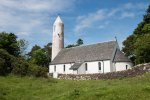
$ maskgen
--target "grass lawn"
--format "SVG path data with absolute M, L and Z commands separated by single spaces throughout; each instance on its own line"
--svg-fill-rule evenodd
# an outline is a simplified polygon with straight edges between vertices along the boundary
M 65 80 L 45 79 L 43 78 L 25 77 L 10 76 L 4 77 L 0 77 L 0 100 L 150 100 L 150 73 L 148 73 L 141 76 L 136 77 L 132 78 L 119 79 L 109 80 L 100 80 L 80 81 Z

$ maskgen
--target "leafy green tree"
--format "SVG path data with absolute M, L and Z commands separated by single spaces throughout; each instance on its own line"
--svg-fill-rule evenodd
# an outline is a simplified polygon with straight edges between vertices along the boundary
M 12 72 L 16 74 L 24 75 L 22 74 L 26 73 L 27 69 L 25 63 L 25 59 L 22 58 L 22 56 L 20 56 L 24 51 L 26 47 L 24 46 L 26 45 L 25 40 L 18 40 L 17 42 L 17 36 L 15 34 L 11 33 L 1 32 L 0 35 L 0 75 L 6 75 Z
M 40 65 L 38 66 L 48 67 L 49 61 L 48 59 L 45 51 L 41 49 L 38 50 L 37 50 L 33 53 L 33 57 L 35 64 Z
M 12 68 L 12 73 L 16 75 L 19 75 L 24 76 L 28 74 L 28 70 L 29 64 L 28 65 L 27 61 L 22 58 L 16 58 L 16 59 L 13 63 L 12 61 L 12 65 L 11 65 L 13 69 Z
M 124 46 L 122 50 L 127 56 L 131 58 L 131 60 L 137 64 L 139 63 L 143 63 L 149 61 L 149 59 L 148 61 L 150 55 L 149 54 L 148 48 L 149 48 L 147 44 L 148 44 L 148 41 L 150 41 L 150 38 L 146 38 L 146 36 L 149 36 L 145 34 L 150 34 L 150 5 L 149 5 L 145 15 L 144 16 L 143 20 L 142 22 L 138 24 L 137 28 L 134 30 L 133 34 L 128 37 L 123 43 Z
M 13 67 L 12 69 L 12 64 L 15 60 L 14 61 L 15 57 L 9 54 L 6 50 L 2 49 L 0 49 L 0 75 L 7 75 L 8 74 L 12 71 Z
M 1 32 L 0 35 L 0 48 L 5 50 L 10 54 L 15 56 L 19 56 L 20 50 L 19 52 L 19 47 L 17 43 L 17 36 L 15 34 L 11 33 Z
M 11 33 L 1 32 L 0 35 L 0 75 L 6 75 L 10 73 L 12 73 L 16 75 L 22 75 L 20 76 L 28 75 L 32 75 L 38 77 L 40 76 L 45 77 L 47 76 L 47 67 L 49 63 L 47 53 L 48 52 L 50 56 L 50 49 L 52 48 L 49 48 L 50 44 L 46 45 L 44 49 L 41 49 L 41 47 L 36 45 L 34 46 L 29 54 L 30 57 L 29 62 L 34 62 L 32 63 L 28 63 L 26 59 L 25 60 L 23 56 L 27 53 L 25 51 L 27 47 L 27 41 L 26 41 L 23 39 L 17 41 L 17 36 L 15 34 Z M 33 65 L 37 66 L 33 68 L 32 65 Z M 42 66 L 44 67 L 41 67 Z
M 138 38 L 135 44 L 135 48 L 138 48 L 134 50 L 135 55 L 136 57 L 136 61 L 135 59 L 136 64 L 142 63 L 146 63 L 150 62 L 150 34 L 146 34 L 142 37 Z
M 145 15 L 144 16 L 144 20 L 146 23 L 150 23 L 150 5 L 149 5 Z
M 124 41 L 123 42 L 124 47 L 122 49 L 123 52 L 125 52 L 125 55 L 129 57 L 131 60 L 132 61 L 134 62 L 135 58 L 134 49 L 135 48 L 134 45 L 135 39 L 134 35 L 129 35 L 131 36 L 127 37 L 128 38 Z
M 31 50 L 28 54 L 30 56 L 32 56 L 35 51 L 41 49 L 41 47 L 37 45 L 33 46 Z
M 48 67 L 49 63 L 49 59 L 46 54 L 46 53 L 43 49 L 39 49 L 37 50 L 33 52 L 32 51 L 31 59 L 30 57 L 29 62 L 33 64 L 37 64 L 38 66 L 47 67 Z
M 33 47 L 29 53 L 29 60 L 28 58 L 29 63 L 33 64 L 37 64 L 38 66 L 47 67 L 48 67 L 49 64 L 51 60 L 51 51 L 52 47 L 51 49 L 51 43 L 49 43 L 45 46 L 43 47 L 45 48 L 41 48 L 41 47 L 37 45 L 33 46 Z
M 83 44 L 83 41 L 80 37 L 77 41 L 76 45 L 79 46 Z
M 43 48 L 50 63 L 51 60 L 52 52 L 52 43 L 48 43 L 48 44 L 43 47 L 45 48 Z

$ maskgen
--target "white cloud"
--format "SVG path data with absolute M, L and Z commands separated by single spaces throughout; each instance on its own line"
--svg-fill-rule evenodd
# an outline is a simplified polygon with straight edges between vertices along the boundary
M 131 12 L 123 12 L 120 18 L 122 19 L 125 18 L 129 18 L 130 16 L 130 18 L 135 16 L 135 13 Z
M 80 32 L 82 29 L 90 27 L 92 24 L 96 22 L 104 19 L 108 17 L 108 16 L 112 16 L 114 14 L 107 13 L 108 11 L 104 9 L 101 9 L 93 13 L 89 13 L 88 15 L 83 16 L 79 16 L 77 19 L 77 24 L 78 22 L 77 26 L 76 26 L 74 31 L 76 32 Z
M 48 30 L 46 29 L 48 28 L 43 25 L 49 24 L 50 26 L 50 22 L 51 16 L 58 14 L 56 13 L 67 12 L 69 7 L 70 9 L 74 4 L 74 0 L 37 0 L 1 0 L 0 3 L 0 31 L 3 31 L 14 32 L 18 35 L 24 35 L 28 36 L 33 33 L 36 32 L 45 32 L 41 30 Z
M 140 13 L 139 11 L 146 9 L 146 8 L 148 5 L 149 4 L 141 3 L 134 3 L 136 4 L 130 3 L 126 3 L 128 4 L 120 5 L 119 7 L 106 9 L 100 9 L 94 12 L 88 13 L 88 14 L 77 17 L 77 24 L 75 26 L 74 30 L 76 33 L 80 33 L 83 29 L 88 28 L 92 26 L 94 26 L 95 23 L 100 22 L 101 22 L 107 19 L 108 21 L 111 17 L 111 21 L 114 15 L 116 19 L 119 19 L 130 18 L 134 17 Z M 107 25 L 99 25 L 98 28 L 102 28 L 101 29 L 105 27 Z
M 108 21 L 105 22 L 97 27 L 100 29 L 103 29 L 107 27 L 110 22 Z
M 18 10 L 23 11 L 36 12 L 45 11 L 43 12 L 47 11 L 54 12 L 58 11 L 62 11 L 67 8 L 73 5 L 73 1 L 75 0 L 62 0 L 64 1 L 60 0 L 1 0 L 0 6 L 6 7 L 9 8 Z
M 149 4 L 143 3 L 133 3 L 135 4 L 131 3 L 126 3 L 128 4 L 125 4 L 121 7 L 124 9 L 129 9 L 127 10 L 136 9 L 146 9 L 148 5 Z

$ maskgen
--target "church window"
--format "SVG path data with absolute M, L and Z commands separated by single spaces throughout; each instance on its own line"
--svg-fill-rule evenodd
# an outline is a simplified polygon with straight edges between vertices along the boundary
M 60 38 L 60 34 L 58 33 L 59 38 Z
M 126 69 L 128 69 L 128 65 L 126 65 Z
M 56 64 L 54 67 L 54 71 L 56 72 Z
M 85 63 L 85 70 L 87 71 L 88 70 L 87 65 L 87 63 Z
M 65 64 L 63 67 L 64 73 L 65 71 Z
M 101 69 L 101 62 L 98 62 L 98 65 L 100 71 Z

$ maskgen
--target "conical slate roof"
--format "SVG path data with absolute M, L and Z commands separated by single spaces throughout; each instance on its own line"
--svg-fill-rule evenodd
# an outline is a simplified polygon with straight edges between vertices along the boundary
M 90 45 L 82 46 L 75 47 L 71 48 L 65 48 L 61 50 L 51 63 L 52 64 L 58 64 L 71 63 L 78 62 L 93 61 L 104 60 L 108 60 L 112 59 L 113 55 L 114 50 L 115 52 L 116 46 L 116 41 L 108 41 L 110 42 L 99 43 Z
M 60 17 L 61 16 L 57 16 L 56 21 L 55 19 L 54 25 L 59 23 L 63 23 L 63 22 Z

